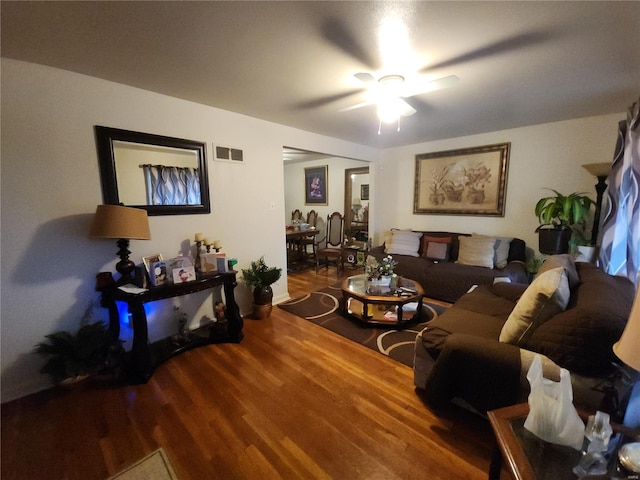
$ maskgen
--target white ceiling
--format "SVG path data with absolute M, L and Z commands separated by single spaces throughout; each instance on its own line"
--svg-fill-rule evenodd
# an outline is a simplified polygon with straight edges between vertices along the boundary
M 280 2 L 272 1 L 250 2 L 152 2 L 13 2 L 1 1 L 1 56 L 58 67 L 374 147 L 384 148 L 574 118 L 625 111 L 640 93 L 640 2 L 358 2 L 346 1 Z M 410 98 L 418 113 L 401 121 L 401 131 L 387 124 L 380 135 L 374 106 L 342 113 L 337 110 L 366 100 L 361 83 L 352 76 L 358 72 L 371 72 L 376 77 L 389 72 L 428 80 L 456 74 L 460 80 L 456 86 Z M 382 63 L 377 34 L 382 19 L 391 16 L 401 17 L 408 27 L 410 46 L 393 56 L 403 64 L 392 69 Z

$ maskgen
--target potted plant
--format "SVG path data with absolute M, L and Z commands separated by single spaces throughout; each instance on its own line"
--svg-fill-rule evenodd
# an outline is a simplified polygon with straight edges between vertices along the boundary
M 120 360 L 124 351 L 120 340 L 113 341 L 103 321 L 82 326 L 75 335 L 67 331 L 59 331 L 45 336 L 48 341 L 38 343 L 33 350 L 47 359 L 40 372 L 51 376 L 55 384 L 71 384 L 95 374 L 114 371 L 120 364 Z
M 589 262 L 593 262 L 595 259 L 597 251 L 597 247 L 591 244 L 590 240 L 586 237 L 585 224 L 574 226 L 572 237 L 569 243 L 570 251 L 575 257 L 576 261 Z
M 386 293 L 395 288 L 394 281 L 397 282 L 397 275 L 394 275 L 394 267 L 399 263 L 393 259 L 390 254 L 378 261 L 374 256 L 367 256 L 365 263 L 366 285 L 367 294 L 381 294 Z
M 274 283 L 281 277 L 282 269 L 275 267 L 268 267 L 264 260 L 264 255 L 259 260 L 251 262 L 250 268 L 246 269 L 242 269 L 243 282 L 252 287 L 253 287 L 254 305 L 254 317 L 260 319 L 268 317 L 271 314 L 273 293 L 271 286 Z
M 572 193 L 568 195 L 564 195 L 553 189 L 548 189 L 555 193 L 555 195 L 541 198 L 536 204 L 535 213 L 540 223 L 536 230 L 539 235 L 539 252 L 546 254 L 560 254 L 569 252 L 569 244 L 572 238 L 580 228 L 584 228 L 585 222 L 589 218 L 591 206 L 595 203 L 582 193 Z

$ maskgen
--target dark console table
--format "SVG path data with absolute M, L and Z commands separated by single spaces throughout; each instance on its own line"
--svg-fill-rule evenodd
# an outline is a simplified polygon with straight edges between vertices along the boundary
M 155 287 L 138 294 L 127 293 L 115 287 L 104 290 L 102 296 L 102 305 L 109 309 L 109 330 L 114 339 L 120 338 L 120 321 L 116 301 L 125 302 L 131 315 L 133 326 L 133 345 L 128 358 L 126 372 L 129 381 L 136 383 L 146 383 L 156 367 L 169 358 L 192 348 L 213 343 L 239 343 L 243 337 L 243 321 L 234 297 L 234 289 L 237 284 L 235 271 L 201 277 L 194 281 L 178 284 L 171 284 Z M 212 323 L 190 331 L 187 341 L 177 342 L 171 337 L 149 344 L 147 320 L 144 305 L 150 302 L 189 294 L 213 288 L 223 286 L 226 308 L 226 320 L 224 324 Z

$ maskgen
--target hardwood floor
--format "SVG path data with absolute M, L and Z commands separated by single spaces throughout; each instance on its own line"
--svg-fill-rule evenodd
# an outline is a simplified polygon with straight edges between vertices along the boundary
M 2 406 L 1 478 L 6 479 L 53 479 L 104 480 L 162 445 L 181 480 L 234 479 L 486 479 L 494 441 L 488 422 L 461 410 L 437 417 L 425 407 L 413 389 L 412 369 L 275 307 L 270 318 L 263 320 L 245 319 L 245 337 L 240 344 L 211 345 L 187 352 L 162 364 L 146 385 L 110 387 L 92 384 L 75 389 L 42 392 Z M 293 298 L 336 282 L 336 273 L 334 268 L 315 274 L 314 270 L 289 275 L 289 291 Z

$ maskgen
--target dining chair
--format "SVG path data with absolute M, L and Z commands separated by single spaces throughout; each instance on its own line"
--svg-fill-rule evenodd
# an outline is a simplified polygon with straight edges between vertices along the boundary
M 326 236 L 319 243 L 316 247 L 316 274 L 319 269 L 321 260 L 324 260 L 324 264 L 328 269 L 329 261 L 335 261 L 339 272 L 344 268 L 343 257 L 343 250 L 344 218 L 342 214 L 338 212 L 334 212 L 327 216 L 326 227 Z
M 291 219 L 291 223 L 294 225 L 299 226 L 300 223 L 302 223 L 302 212 L 298 209 L 296 209 L 292 211 Z
M 315 262 L 316 254 L 316 243 L 317 245 L 316 234 L 305 237 L 301 240 L 301 243 L 304 255 L 312 257 Z M 310 228 L 316 229 L 318 216 L 316 211 L 312 209 L 307 214 L 306 222 Z M 308 251 L 309 244 L 312 248 L 311 252 Z

